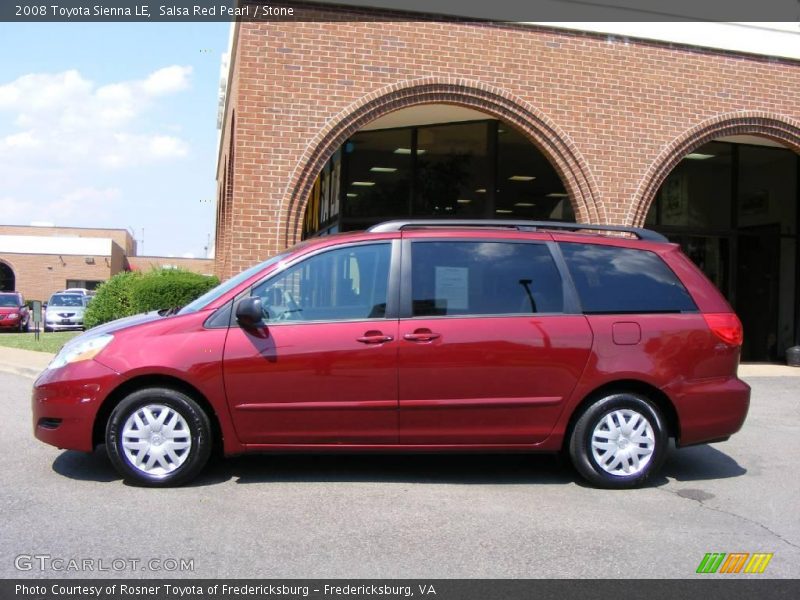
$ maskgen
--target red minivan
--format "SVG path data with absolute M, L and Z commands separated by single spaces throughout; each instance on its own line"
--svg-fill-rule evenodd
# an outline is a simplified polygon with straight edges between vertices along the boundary
M 750 387 L 736 377 L 743 329 L 725 299 L 678 247 L 656 232 L 641 229 L 568 223 L 497 221 L 393 221 L 359 232 L 310 239 L 236 276 L 181 309 L 149 313 L 108 323 L 80 335 L 67 343 L 33 385 L 33 424 L 36 438 L 58 447 L 90 452 L 103 442 L 115 467 L 130 482 L 152 486 L 179 485 L 200 473 L 215 445 L 227 455 L 275 451 L 445 451 L 568 452 L 578 473 L 597 486 L 616 488 L 641 486 L 663 463 L 670 436 L 680 446 L 724 440 L 740 429 L 748 411 Z

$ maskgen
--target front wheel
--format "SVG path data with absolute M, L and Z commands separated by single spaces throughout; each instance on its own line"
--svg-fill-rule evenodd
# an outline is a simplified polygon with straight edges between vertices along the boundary
M 644 396 L 632 393 L 615 393 L 599 399 L 589 406 L 577 420 L 570 439 L 569 452 L 576 470 L 587 480 L 597 486 L 607 488 L 630 488 L 640 486 L 659 469 L 666 456 L 669 437 L 661 414 L 657 407 Z
M 132 393 L 123 399 L 112 412 L 106 427 L 106 446 L 110 458 L 115 467 L 127 481 L 140 485 L 154 487 L 176 486 L 187 482 L 196 476 L 206 464 L 211 451 L 211 425 L 207 414 L 190 396 L 168 388 L 147 388 Z

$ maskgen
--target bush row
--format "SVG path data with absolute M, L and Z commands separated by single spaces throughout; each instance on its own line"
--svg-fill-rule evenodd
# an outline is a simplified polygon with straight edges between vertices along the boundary
M 116 275 L 99 287 L 96 295 L 87 308 L 84 318 L 85 327 L 90 328 L 120 318 L 154 310 L 177 308 L 184 306 L 214 287 L 220 282 L 217 278 L 197 274 L 179 269 L 166 269 L 147 272 L 123 272 Z

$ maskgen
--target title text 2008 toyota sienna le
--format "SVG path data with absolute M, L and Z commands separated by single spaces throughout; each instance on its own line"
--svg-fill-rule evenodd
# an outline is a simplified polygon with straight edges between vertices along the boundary
M 366 231 L 310 239 L 234 277 L 182 309 L 127 318 L 92 329 L 68 343 L 35 382 L 32 402 L 35 437 L 60 448 L 90 451 L 103 442 L 115 467 L 130 481 L 154 487 L 188 482 L 202 470 L 215 444 L 227 455 L 271 451 L 536 451 L 569 453 L 576 470 L 593 485 L 616 488 L 639 486 L 659 470 L 671 436 L 679 447 L 726 439 L 741 428 L 748 409 L 750 388 L 736 377 L 743 329 L 725 299 L 678 247 L 652 231 L 579 224 L 494 221 L 385 222 Z M 613 230 L 613 236 L 587 232 Z

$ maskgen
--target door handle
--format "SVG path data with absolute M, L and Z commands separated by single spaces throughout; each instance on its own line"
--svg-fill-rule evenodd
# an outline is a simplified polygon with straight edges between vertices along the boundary
M 367 331 L 364 335 L 356 338 L 356 341 L 367 344 L 379 344 L 392 341 L 394 337 L 382 334 L 382 332 L 378 331 Z
M 416 342 L 429 342 L 439 338 L 441 334 L 433 332 L 427 329 L 417 329 L 412 333 L 408 333 L 403 336 L 405 340 Z

